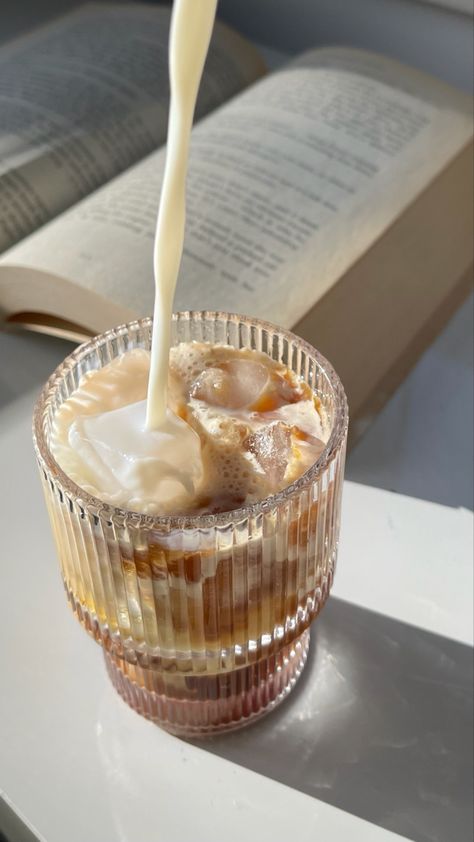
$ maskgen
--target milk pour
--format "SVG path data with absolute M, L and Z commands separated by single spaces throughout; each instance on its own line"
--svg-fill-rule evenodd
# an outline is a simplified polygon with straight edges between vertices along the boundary
M 82 483 L 98 484 L 102 494 L 106 494 L 113 503 L 126 488 L 129 505 L 143 511 L 144 500 L 153 500 L 160 505 L 181 505 L 194 497 L 203 475 L 200 439 L 196 431 L 167 407 L 167 395 L 172 307 L 183 246 L 185 218 L 185 184 L 191 128 L 199 84 L 210 40 L 218 0 L 175 0 L 170 31 L 170 69 L 171 97 L 166 162 L 154 246 L 155 304 L 150 367 L 147 398 L 136 403 L 126 401 L 126 390 L 118 388 L 125 405 L 92 415 L 88 414 L 76 418 L 69 431 L 68 443 L 82 461 Z M 100 377 L 87 382 L 88 399 L 101 406 L 101 393 L 105 386 Z M 107 372 L 106 382 L 112 387 L 112 379 L 120 375 L 120 367 Z
M 103 368 L 89 374 L 56 414 L 52 450 L 59 463 L 83 489 L 111 504 L 150 514 L 200 509 L 200 495 L 214 505 L 234 507 L 246 500 L 261 499 L 290 482 L 318 458 L 326 439 L 312 396 L 285 376 L 277 363 L 248 356 L 226 347 L 182 346 L 181 369 L 179 363 L 180 346 L 172 351 L 175 376 L 179 368 L 191 411 L 186 421 L 167 408 L 172 306 L 183 247 L 185 218 L 185 184 L 190 136 L 198 88 L 214 22 L 217 0 L 175 0 L 170 33 L 170 67 L 171 97 L 166 162 L 154 246 L 155 300 L 151 358 L 140 348 L 116 358 Z M 256 409 L 256 401 L 266 393 L 266 409 Z M 200 361 L 196 371 L 189 365 L 189 354 Z M 171 395 L 171 403 L 176 407 L 176 394 Z
M 148 430 L 166 430 L 178 436 L 183 427 L 177 427 L 171 414 L 167 409 L 167 385 L 173 300 L 182 255 L 185 223 L 185 186 L 190 136 L 198 89 L 209 44 L 216 12 L 217 0 L 175 0 L 171 24 L 169 51 L 169 66 L 171 93 L 165 169 L 156 229 L 153 260 L 155 284 L 155 298 L 150 371 L 147 397 L 146 426 Z

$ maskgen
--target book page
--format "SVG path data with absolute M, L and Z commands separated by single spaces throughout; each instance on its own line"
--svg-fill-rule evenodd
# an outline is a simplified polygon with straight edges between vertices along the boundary
M 166 133 L 169 88 L 167 48 L 170 10 L 160 6 L 91 4 L 0 49 L 0 252 L 22 238 L 163 143 Z M 256 78 L 262 70 L 262 63 L 253 49 L 224 26 L 218 23 L 211 46 L 196 111 L 197 118 L 210 111 Z
M 187 230 L 175 309 L 226 309 L 269 319 L 287 327 L 294 325 L 381 234 L 472 136 L 472 118 L 467 97 L 418 73 L 374 55 L 343 49 L 315 50 L 257 84 L 201 122 L 193 131 L 188 190 Z M 5 284 L 0 299 L 10 311 L 23 271 L 10 266 L 41 270 L 43 297 L 48 287 L 46 277 L 65 278 L 74 283 L 78 294 L 68 296 L 59 315 L 96 331 L 131 316 L 153 312 L 152 245 L 164 153 L 158 151 L 8 253 L 0 263 L 0 281 L 10 278 L 8 295 Z M 91 314 L 92 296 L 97 304 Z

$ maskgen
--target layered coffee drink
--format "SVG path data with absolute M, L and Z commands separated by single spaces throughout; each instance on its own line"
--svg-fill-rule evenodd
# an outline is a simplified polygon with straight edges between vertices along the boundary
M 200 314 L 174 316 L 169 372 L 167 425 L 158 432 L 146 429 L 144 404 L 149 370 L 150 320 L 120 328 L 82 346 L 60 367 L 46 387 L 34 414 L 37 454 L 68 597 L 79 620 L 103 646 L 108 671 L 117 689 L 132 707 L 177 734 L 200 734 L 236 727 L 268 711 L 288 694 L 305 662 L 310 626 L 329 594 L 336 558 L 348 409 L 340 382 L 328 363 L 300 339 L 269 325 L 224 314 Z
M 130 350 L 98 370 L 88 372 L 55 415 L 50 450 L 62 469 L 84 491 L 115 507 L 151 516 L 198 516 L 234 512 L 268 498 L 288 487 L 320 458 L 330 431 L 320 399 L 289 368 L 254 350 L 199 342 L 186 342 L 170 349 L 167 426 L 157 431 L 146 429 L 146 396 L 150 359 L 148 350 Z M 227 551 L 215 553 L 214 544 L 184 554 L 180 545 L 174 546 L 171 536 L 157 537 L 140 555 L 141 569 L 154 569 L 153 587 L 158 590 L 160 577 L 172 575 L 175 598 L 168 619 L 159 617 L 152 639 L 138 608 L 135 617 L 129 602 L 119 607 L 118 616 L 127 616 L 144 630 L 134 640 L 160 646 L 161 657 L 172 658 L 174 650 L 160 644 L 171 637 L 167 622 L 183 628 L 193 650 L 204 648 L 203 631 L 207 658 L 218 639 L 211 629 L 215 605 L 222 618 L 222 595 L 219 583 L 233 578 Z M 308 529 L 311 515 L 316 516 L 317 506 L 309 506 L 288 522 L 289 548 L 284 562 L 295 583 L 284 601 L 274 602 L 274 580 L 233 596 L 232 615 L 220 629 L 218 646 L 246 655 L 248 626 L 257 629 L 262 614 L 271 613 L 274 620 L 265 633 L 288 638 L 285 626 L 287 612 L 311 601 L 314 585 L 311 565 L 311 583 L 296 580 L 297 559 L 291 549 Z M 108 613 L 107 606 L 91 602 L 86 605 L 90 616 Z M 262 563 L 261 548 L 241 546 L 242 553 L 255 550 L 255 564 Z M 321 588 L 329 564 L 322 564 L 318 584 Z M 199 616 L 199 622 L 187 624 L 187 617 Z M 121 627 L 120 632 L 127 635 L 131 629 Z M 127 557 L 120 560 L 126 571 Z M 254 653 L 260 651 L 255 640 Z M 266 563 L 274 565 L 273 556 Z

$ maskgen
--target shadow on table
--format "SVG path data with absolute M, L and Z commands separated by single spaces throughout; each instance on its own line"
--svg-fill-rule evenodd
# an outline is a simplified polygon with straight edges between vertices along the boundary
M 214 753 L 418 842 L 445 840 L 452 842 L 471 842 L 473 825 L 472 806 L 472 691 L 473 669 L 472 648 L 332 598 L 313 628 L 308 664 L 293 694 L 271 715 L 245 730 L 209 739 L 200 746 Z

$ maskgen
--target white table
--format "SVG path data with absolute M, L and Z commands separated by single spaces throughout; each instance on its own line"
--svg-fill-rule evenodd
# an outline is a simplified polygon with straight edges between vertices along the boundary
M 0 830 L 15 842 L 136 842 L 256 838 L 281 842 L 293 834 L 302 840 L 378 842 L 395 838 L 391 830 L 408 839 L 465 842 L 471 839 L 470 780 L 472 714 L 472 513 L 347 482 L 345 492 L 340 560 L 334 594 L 314 628 L 309 664 L 294 695 L 269 717 L 245 731 L 196 745 L 172 738 L 128 709 L 108 683 L 98 646 L 89 639 L 69 613 L 61 584 L 30 442 L 31 408 L 37 387 L 64 354 L 66 344 L 27 335 L 0 335 L 0 355 L 13 366 L 3 365 L 0 414 L 1 516 L 4 527 L 0 556 L 0 794 Z

